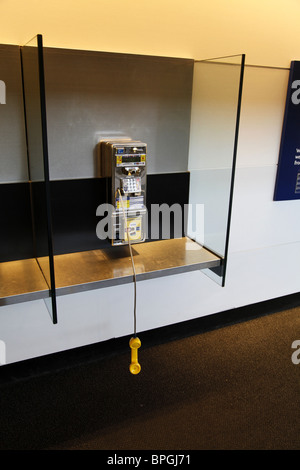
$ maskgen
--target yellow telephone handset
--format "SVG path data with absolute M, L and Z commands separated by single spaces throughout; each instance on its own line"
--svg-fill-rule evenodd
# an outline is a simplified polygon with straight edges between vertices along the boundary
M 130 339 L 129 343 L 131 350 L 131 363 L 129 367 L 130 372 L 135 375 L 139 373 L 141 370 L 141 366 L 138 362 L 138 354 L 137 349 L 141 346 L 141 342 L 139 338 L 135 337 L 134 337 Z

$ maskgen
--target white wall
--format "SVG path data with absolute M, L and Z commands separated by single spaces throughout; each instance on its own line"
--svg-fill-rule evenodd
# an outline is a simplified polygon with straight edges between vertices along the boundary
M 141 331 L 202 316 L 300 291 L 298 267 L 300 263 L 300 201 L 273 202 L 273 196 L 289 68 L 290 60 L 297 59 L 298 30 L 299 6 L 292 1 L 210 2 L 202 14 L 199 0 L 175 3 L 170 1 L 144 3 L 132 1 L 131 6 L 136 6 L 136 20 L 146 18 L 148 34 L 137 35 L 131 29 L 128 38 L 105 35 L 106 28 L 112 28 L 113 16 L 108 15 L 109 21 L 98 20 L 98 31 L 94 22 L 96 5 L 102 3 L 102 11 L 109 13 L 118 6 L 115 17 L 118 25 L 133 9 L 125 10 L 125 2 L 82 2 L 72 3 L 72 10 L 67 8 L 68 2 L 43 2 L 43 13 L 33 14 L 38 2 L 20 3 L 18 28 L 14 20 L 13 2 L 2 1 L 3 14 L 0 18 L 1 32 L 0 42 L 20 44 L 38 32 L 48 35 L 48 46 L 76 47 L 101 49 L 99 42 L 103 41 L 103 50 L 111 50 L 191 57 L 209 57 L 246 52 L 246 63 L 286 67 L 286 69 L 274 68 L 246 67 L 242 108 L 228 269 L 226 286 L 222 288 L 200 272 L 196 272 L 139 282 L 138 287 L 137 330 Z M 133 328 L 133 285 L 126 285 L 60 297 L 58 299 L 58 324 L 53 326 L 43 301 L 38 301 L 0 308 L 0 340 L 5 341 L 7 363 L 130 334 Z M 27 22 L 21 14 L 26 7 Z M 55 15 L 50 5 L 57 7 Z M 58 12 L 62 22 L 57 22 Z

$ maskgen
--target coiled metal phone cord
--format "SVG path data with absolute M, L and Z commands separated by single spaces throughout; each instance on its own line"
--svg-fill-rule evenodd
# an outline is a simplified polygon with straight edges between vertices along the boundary
M 141 345 L 141 341 L 136 335 L 136 274 L 131 245 L 130 234 L 128 228 L 127 219 L 123 202 L 122 194 L 119 188 L 118 192 L 120 196 L 120 200 L 122 208 L 124 220 L 125 233 L 127 233 L 128 244 L 129 248 L 132 265 L 133 270 L 134 288 L 134 336 L 130 339 L 129 344 L 131 351 L 131 362 L 129 366 L 129 371 L 130 369 L 131 374 L 136 375 L 141 371 L 141 366 L 138 361 L 138 350 Z
M 122 195 L 120 189 L 117 189 L 118 194 L 119 193 L 122 209 L 124 220 L 124 224 L 125 230 L 127 234 L 128 243 L 130 254 L 133 272 L 134 290 L 134 337 L 136 337 L 136 274 L 131 244 L 129 231 L 127 225 L 127 219 L 124 206 Z

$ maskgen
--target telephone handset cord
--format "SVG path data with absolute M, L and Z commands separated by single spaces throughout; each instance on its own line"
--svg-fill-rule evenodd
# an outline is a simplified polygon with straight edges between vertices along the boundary
M 127 223 L 127 219 L 124 207 L 122 195 L 120 189 L 117 189 L 120 196 L 120 200 L 122 208 L 124 220 L 125 233 L 127 233 L 128 244 L 129 248 L 132 265 L 133 270 L 134 288 L 134 336 L 130 339 L 129 344 L 131 351 L 131 362 L 129 368 L 130 372 L 134 375 L 137 375 L 141 370 L 141 366 L 138 361 L 138 352 L 137 352 L 141 345 L 141 341 L 136 335 L 136 274 L 131 245 L 130 236 Z
M 124 223 L 125 231 L 127 234 L 128 243 L 130 254 L 133 272 L 134 288 L 134 339 L 136 336 L 136 274 L 131 244 L 129 232 L 127 225 L 127 219 L 124 207 L 122 195 L 120 189 L 117 189 L 118 194 L 119 192 L 122 209 L 124 219 Z

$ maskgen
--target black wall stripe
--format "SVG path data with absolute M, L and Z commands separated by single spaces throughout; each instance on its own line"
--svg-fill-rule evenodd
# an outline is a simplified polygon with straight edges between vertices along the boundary
M 96 210 L 98 206 L 106 201 L 106 179 L 89 179 L 57 180 L 50 183 L 54 254 L 60 254 L 98 249 L 108 245 L 108 241 L 99 240 L 96 234 L 96 226 L 100 219 L 96 215 Z M 32 236 L 29 185 L 28 183 L 0 184 L 1 210 L 1 228 L 0 261 L 9 261 L 34 257 L 34 249 Z M 147 205 L 149 213 L 149 232 L 151 236 L 151 205 L 165 203 L 169 205 L 180 204 L 182 208 L 188 203 L 189 193 L 189 172 L 180 173 L 154 174 L 147 176 Z M 43 211 L 43 204 L 35 207 L 35 218 L 37 226 L 37 234 L 42 233 L 44 216 Z M 36 237 L 42 241 L 37 244 L 37 256 L 47 256 L 47 247 L 43 243 L 44 237 Z M 40 189 L 40 183 L 32 183 L 36 196 Z M 173 233 L 172 226 L 170 233 L 172 239 Z

